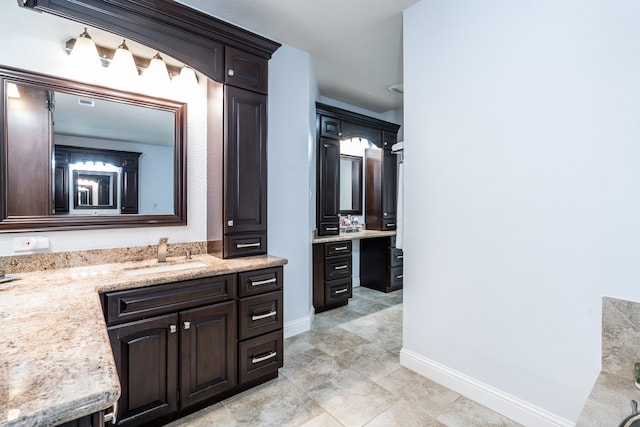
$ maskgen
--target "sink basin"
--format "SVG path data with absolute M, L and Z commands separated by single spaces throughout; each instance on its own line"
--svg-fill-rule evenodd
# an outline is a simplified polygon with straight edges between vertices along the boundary
M 166 272 L 186 270 L 191 269 L 205 267 L 209 264 L 198 261 L 192 261 L 194 262 L 164 264 L 160 263 L 151 266 L 137 267 L 125 270 L 125 274 L 132 276 L 136 276 L 148 274 L 152 274 Z

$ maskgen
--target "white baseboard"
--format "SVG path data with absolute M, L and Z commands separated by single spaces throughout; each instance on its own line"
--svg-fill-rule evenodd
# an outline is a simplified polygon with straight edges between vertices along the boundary
M 491 409 L 527 427 L 573 427 L 574 423 L 511 395 L 431 360 L 403 348 L 400 353 L 400 361 L 401 365 Z
M 288 338 L 310 330 L 313 317 L 313 309 L 309 316 L 292 321 L 288 322 L 284 325 L 284 338 Z

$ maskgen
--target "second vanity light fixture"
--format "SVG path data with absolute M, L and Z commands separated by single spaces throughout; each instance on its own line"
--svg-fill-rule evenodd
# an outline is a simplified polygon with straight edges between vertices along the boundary
M 149 60 L 132 54 L 124 40 L 115 50 L 95 44 L 85 28 L 78 38 L 69 39 L 65 45 L 65 49 L 77 66 L 81 67 L 88 72 L 103 67 L 107 67 L 110 73 L 119 78 L 128 79 L 141 75 L 156 84 L 169 85 L 173 79 L 185 88 L 194 87 L 198 84 L 196 73 L 192 68 L 185 65 L 181 68 L 166 64 L 158 52 L 154 57 Z

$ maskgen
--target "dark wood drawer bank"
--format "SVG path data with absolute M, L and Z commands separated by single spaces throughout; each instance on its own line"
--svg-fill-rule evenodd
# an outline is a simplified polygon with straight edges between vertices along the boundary
M 337 307 L 348 303 L 348 299 L 352 296 L 352 241 L 338 241 L 340 242 L 323 243 L 313 244 L 313 303 L 316 313 Z
M 276 377 L 283 364 L 283 267 L 273 267 L 264 269 L 105 293 L 101 297 L 108 332 L 121 384 L 122 392 L 116 410 L 118 426 L 158 425 L 182 416 Z

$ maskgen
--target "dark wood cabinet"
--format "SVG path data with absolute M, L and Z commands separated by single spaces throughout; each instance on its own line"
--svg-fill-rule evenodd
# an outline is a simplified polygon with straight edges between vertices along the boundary
M 224 258 L 266 253 L 267 245 L 267 157 L 266 134 L 267 124 L 266 119 L 267 99 L 265 95 L 230 86 L 225 86 L 225 103 L 226 107 L 224 127 L 225 131 L 224 170 L 224 235 L 223 254 Z
M 283 267 L 264 269 L 105 293 L 101 298 L 111 344 L 122 390 L 117 407 L 117 426 L 159 425 L 278 376 L 278 368 L 283 367 Z
M 87 415 L 78 419 L 64 423 L 59 425 L 59 427 L 104 427 L 105 423 L 105 417 L 103 411 L 102 411 Z
M 178 378 L 178 335 L 177 330 L 178 314 L 166 315 L 110 327 L 108 331 L 114 356 L 120 379 L 121 393 L 118 406 L 117 425 L 135 426 L 174 413 L 178 408 L 177 382 Z
M 397 170 L 397 160 L 390 148 L 381 149 L 369 149 L 365 150 L 365 223 L 367 229 L 380 230 L 396 230 Z
M 395 248 L 395 236 L 392 237 L 388 237 L 365 239 L 361 240 L 360 245 L 360 285 L 369 288 L 384 292 L 388 292 L 401 289 L 403 285 L 403 250 Z
M 339 235 L 339 215 L 340 189 L 340 140 L 325 138 L 320 138 L 318 143 L 317 162 L 318 171 L 317 172 L 317 211 L 318 235 Z
M 374 148 L 369 149 L 369 159 L 365 158 L 365 179 L 363 187 L 365 194 L 365 220 L 366 228 L 378 230 L 395 230 L 396 192 L 396 170 L 395 157 L 391 152 L 392 145 L 396 142 L 399 125 L 316 102 L 317 167 L 316 190 L 316 235 L 322 236 L 339 234 L 340 192 L 340 145 L 342 139 L 365 138 Z M 368 171 L 369 166 L 372 170 Z
M 246 89 L 264 94 L 267 94 L 268 88 L 268 61 L 263 58 L 228 46 L 225 50 L 225 84 Z
M 352 242 L 348 240 L 344 241 L 325 243 L 318 243 L 313 245 L 313 303 L 316 313 L 347 304 L 349 299 L 352 295 Z
M 139 155 L 129 155 L 127 154 L 121 157 L 122 172 L 121 193 L 121 214 L 137 214 L 138 212 L 139 201 L 138 194 L 139 171 L 138 160 Z

